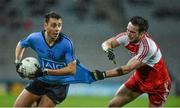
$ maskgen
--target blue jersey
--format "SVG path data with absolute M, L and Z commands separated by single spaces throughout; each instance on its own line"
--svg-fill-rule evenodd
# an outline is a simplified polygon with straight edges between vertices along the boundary
M 76 60 L 74 53 L 73 45 L 72 42 L 65 34 L 61 33 L 60 32 L 59 37 L 56 41 L 53 46 L 49 46 L 45 40 L 44 31 L 40 32 L 36 32 L 31 34 L 24 39 L 20 41 L 21 46 L 24 48 L 30 47 L 37 53 L 38 59 L 41 65 L 41 68 L 55 69 L 59 69 L 64 67 L 68 65 L 67 64 L 75 60 Z M 47 83 L 56 84 L 62 84 L 81 83 L 89 83 L 94 82 L 94 81 L 90 75 L 90 74 L 89 70 L 84 67 L 80 62 L 77 62 L 76 71 L 75 75 L 67 75 L 61 76 L 49 75 L 37 78 Z

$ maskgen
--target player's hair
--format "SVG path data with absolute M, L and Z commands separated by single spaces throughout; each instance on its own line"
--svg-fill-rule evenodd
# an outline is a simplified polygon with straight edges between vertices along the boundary
M 145 19 L 139 16 L 135 16 L 131 18 L 130 21 L 134 26 L 138 26 L 139 28 L 139 32 L 141 32 L 145 31 L 146 32 L 148 30 L 149 26 L 148 21 Z
M 58 19 L 62 19 L 62 17 L 60 15 L 53 11 L 50 12 L 46 14 L 45 14 L 44 18 L 45 16 L 45 22 L 48 23 L 49 19 L 52 18 Z

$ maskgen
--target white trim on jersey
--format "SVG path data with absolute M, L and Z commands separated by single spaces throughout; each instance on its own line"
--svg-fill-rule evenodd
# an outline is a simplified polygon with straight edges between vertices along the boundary
M 138 60 L 152 67 L 154 66 L 154 64 L 158 63 L 162 56 L 161 52 L 157 45 L 150 37 L 147 33 L 145 33 L 143 39 L 139 41 L 136 45 L 136 47 L 139 47 L 136 49 L 139 49 L 135 52 L 132 53 L 137 55 L 134 56 L 138 59 L 136 60 Z M 124 46 L 125 47 L 131 44 L 127 34 L 125 31 L 124 33 L 122 33 L 118 34 L 115 38 L 116 40 L 119 44 Z M 130 47 L 126 49 L 130 50 L 128 51 L 131 52 L 132 52 L 131 49 L 134 49 Z

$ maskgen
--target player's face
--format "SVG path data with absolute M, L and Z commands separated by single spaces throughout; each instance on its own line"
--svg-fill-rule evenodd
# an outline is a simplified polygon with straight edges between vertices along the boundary
M 45 23 L 44 28 L 46 30 L 47 34 L 50 39 L 55 40 L 58 38 L 60 31 L 61 33 L 62 25 L 62 20 L 60 19 L 52 18 L 51 17 L 47 23 Z
M 127 32 L 130 42 L 137 42 L 139 39 L 140 34 L 138 30 L 139 30 L 139 27 L 138 26 L 134 26 L 131 22 L 129 22 L 127 28 Z

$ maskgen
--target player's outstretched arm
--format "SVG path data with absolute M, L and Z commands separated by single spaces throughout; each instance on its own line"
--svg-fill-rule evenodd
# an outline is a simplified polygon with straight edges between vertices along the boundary
M 111 69 L 106 71 L 102 71 L 96 70 L 91 72 L 91 76 L 92 76 L 94 80 L 101 80 L 107 78 L 113 77 L 120 76 L 127 74 L 133 70 L 142 66 L 145 65 L 145 64 L 139 61 L 134 57 L 135 58 L 130 59 L 126 65 Z
M 136 57 L 133 57 L 133 58 L 129 60 L 127 64 L 116 68 L 112 69 L 106 71 L 106 77 L 112 77 L 121 76 L 129 73 L 135 69 L 136 69 L 144 65 L 147 65 L 143 63 L 136 59 Z

